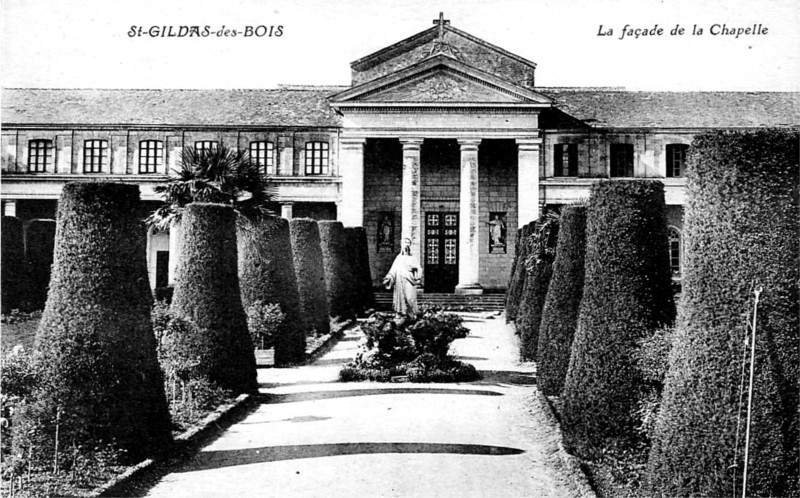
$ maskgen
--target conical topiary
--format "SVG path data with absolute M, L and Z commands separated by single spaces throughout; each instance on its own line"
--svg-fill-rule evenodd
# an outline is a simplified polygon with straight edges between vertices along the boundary
M 347 251 L 354 278 L 353 286 L 354 290 L 353 300 L 354 310 L 359 315 L 370 309 L 374 309 L 375 305 L 369 260 L 366 230 L 362 227 L 346 227 L 345 232 L 347 247 Z
M 163 377 L 157 361 L 155 340 L 151 320 L 152 298 L 148 281 L 145 251 L 145 228 L 135 213 L 140 203 L 138 186 L 109 183 L 70 183 L 65 185 L 59 202 L 53 268 L 47 302 L 36 336 L 35 347 L 41 354 L 41 382 L 33 397 L 36 401 L 22 412 L 17 422 L 15 446 L 21 452 L 34 439 L 33 451 L 42 451 L 51 462 L 57 434 L 61 447 L 111 445 L 123 450 L 134 460 L 150 456 L 164 448 L 171 439 L 170 420 L 164 393 Z
M 537 385 L 542 394 L 554 396 L 560 395 L 567 372 L 572 344 L 577 325 L 579 308 L 583 293 L 585 246 L 586 208 L 582 206 L 565 206 L 562 211 L 557 245 L 552 276 L 545 301 L 540 328 L 537 370 Z
M 202 332 L 186 339 L 184 347 L 199 359 L 200 370 L 207 381 L 236 392 L 248 392 L 257 389 L 254 349 L 247 325 L 247 320 L 242 304 L 238 275 L 236 214 L 231 206 L 211 203 L 192 203 L 187 205 L 181 217 L 181 229 L 182 237 L 179 261 L 176 271 L 175 288 L 171 308 L 175 315 L 198 326 Z
M 529 251 L 529 241 L 531 233 L 535 230 L 536 222 L 532 222 L 523 226 L 518 232 L 515 244 L 515 257 L 506 295 L 506 320 L 510 322 L 516 320 L 527 273 L 526 261 Z
M 297 277 L 300 305 L 303 315 L 310 330 L 318 334 L 326 334 L 330 332 L 330 318 L 328 306 L 324 266 L 318 226 L 316 220 L 305 218 L 295 218 L 289 221 L 294 266 Z
M 337 221 L 318 221 L 327 289 L 329 311 L 331 316 L 340 321 L 344 321 L 354 318 L 354 311 L 352 305 L 351 290 L 352 272 L 349 267 L 345 234 L 343 224 Z
M 635 364 L 634 355 L 640 339 L 652 335 L 657 328 L 673 324 L 674 308 L 668 252 L 663 184 L 657 181 L 635 180 L 621 180 L 597 183 L 592 186 L 587 212 L 585 271 L 584 288 L 568 371 L 562 395 L 564 428 L 568 436 L 585 440 L 587 450 L 632 442 L 636 438 L 638 393 L 644 382 Z
M 269 304 L 279 304 L 285 318 L 274 339 L 274 361 L 277 366 L 299 363 L 305 359 L 305 324 L 300 311 L 300 301 L 294 267 L 288 221 L 277 216 L 263 215 L 240 223 L 238 240 L 239 254 L 239 275 L 243 306 L 246 308 L 258 302 Z

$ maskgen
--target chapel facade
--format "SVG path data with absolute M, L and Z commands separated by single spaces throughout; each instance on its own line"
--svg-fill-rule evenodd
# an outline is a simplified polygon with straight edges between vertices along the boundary
M 675 278 L 680 278 L 686 157 L 694 135 L 707 130 L 798 126 L 800 122 L 800 92 L 632 92 L 611 88 L 564 88 L 536 87 L 536 64 L 456 28 L 441 17 L 428 29 L 353 62 L 351 86 L 287 86 L 266 90 L 120 90 L 4 89 L 2 107 L 2 182 L 0 186 L 3 214 L 23 219 L 55 218 L 56 202 L 66 181 L 114 181 L 138 184 L 150 211 L 160 203 L 153 189 L 178 168 L 182 148 L 210 149 L 222 144 L 246 150 L 275 184 L 281 216 L 340 220 L 347 226 L 363 226 L 367 229 L 373 282 L 378 286 L 406 237 L 423 266 L 423 291 L 472 294 L 504 290 L 513 259 L 517 229 L 547 211 L 587 199 L 591 184 L 611 178 L 659 179 L 665 185 L 671 261 Z M 152 231 L 148 235 L 148 260 L 152 287 L 164 287 L 173 281 L 176 234 Z

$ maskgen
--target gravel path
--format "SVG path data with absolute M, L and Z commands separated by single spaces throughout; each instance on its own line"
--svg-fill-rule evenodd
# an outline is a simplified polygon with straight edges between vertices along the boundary
M 288 369 L 262 369 L 258 375 L 267 401 L 176 471 L 163 477 L 150 491 L 148 496 L 180 497 L 223 496 L 337 497 L 341 496 L 444 497 L 562 497 L 592 496 L 581 476 L 563 463 L 558 445 L 559 433 L 555 422 L 535 390 L 534 365 L 517 363 L 516 338 L 501 316 L 474 313 L 463 314 L 472 335 L 453 344 L 453 352 L 483 372 L 483 381 L 457 384 L 419 384 L 337 383 L 338 368 L 355 355 L 360 337 L 359 331 L 349 331 L 337 346 L 311 366 Z

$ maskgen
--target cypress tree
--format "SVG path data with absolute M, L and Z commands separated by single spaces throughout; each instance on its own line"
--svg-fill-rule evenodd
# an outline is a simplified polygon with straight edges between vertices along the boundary
M 181 218 L 182 237 L 179 262 L 176 272 L 175 287 L 171 308 L 177 317 L 193 322 L 203 332 L 186 338 L 185 348 L 199 358 L 205 380 L 236 392 L 248 392 L 257 389 L 255 358 L 253 346 L 247 327 L 247 320 L 242 304 L 238 275 L 236 214 L 232 207 L 223 204 L 201 203 L 192 203 L 187 205 Z
M 556 396 L 561 394 L 569 363 L 570 353 L 578 318 L 578 313 L 583 291 L 585 251 L 586 208 L 582 206 L 566 206 L 562 211 L 556 252 L 552 277 L 545 302 L 540 329 L 538 353 L 537 376 L 537 386 L 543 394 Z
M 26 234 L 27 243 L 26 257 L 28 264 L 30 283 L 30 295 L 32 309 L 42 309 L 46 301 L 48 284 L 50 280 L 53 258 L 56 224 L 54 220 L 42 220 L 33 220 L 29 223 Z
M 798 496 L 798 397 L 800 377 L 797 346 L 800 333 L 800 318 L 797 313 L 800 254 L 798 211 L 800 174 L 797 132 L 768 130 L 755 132 L 722 132 L 697 135 L 692 145 L 687 181 L 687 199 L 685 215 L 683 285 L 675 343 L 672 348 L 662 402 L 648 464 L 649 484 L 654 496 L 742 495 L 742 461 L 747 395 L 741 396 L 743 358 L 746 390 L 749 373 L 750 346 L 744 344 L 752 317 L 755 287 L 762 287 L 757 315 L 755 372 L 747 496 Z
M 262 215 L 240 224 L 238 241 L 239 253 L 239 275 L 242 297 L 242 304 L 246 308 L 257 302 L 279 304 L 285 318 L 275 338 L 275 364 L 279 366 L 302 362 L 305 357 L 305 324 L 300 311 L 300 300 L 294 266 L 288 221 L 276 216 Z
M 653 334 L 657 328 L 671 324 L 674 319 L 674 302 L 672 298 L 663 184 L 657 181 L 622 180 L 597 183 L 592 186 L 587 212 L 585 274 L 583 297 L 562 397 L 564 426 L 568 434 L 588 442 L 588 448 L 604 447 L 617 442 L 632 442 L 639 421 L 635 415 L 638 401 L 638 392 L 644 382 L 634 360 L 638 340 Z
M 517 319 L 518 310 L 523 292 L 527 273 L 527 268 L 526 263 L 530 248 L 530 237 L 536 226 L 536 221 L 525 225 L 518 231 L 517 240 L 515 243 L 515 257 L 506 296 L 506 319 L 508 323 Z
M 347 252 L 354 278 L 353 287 L 353 302 L 354 310 L 357 314 L 361 315 L 367 310 L 375 307 L 374 296 L 372 286 L 372 281 L 369 260 L 366 230 L 362 227 L 346 227 L 345 232 L 347 247 Z
M 2 293 L 2 312 L 7 313 L 14 309 L 19 309 L 23 301 L 26 280 L 25 269 L 23 230 L 21 221 L 17 217 L 3 216 L 2 221 L 2 265 L 0 269 Z
M 344 228 L 341 222 L 333 221 L 318 221 L 327 289 L 328 306 L 331 317 L 343 321 L 354 318 L 351 295 L 351 279 L 352 273 L 349 266 Z
M 328 308 L 325 274 L 318 224 L 315 220 L 306 218 L 295 218 L 289 221 L 291 240 L 295 271 L 297 278 L 300 306 L 303 315 L 309 328 L 317 334 L 328 334 L 330 330 L 330 318 Z
M 35 347 L 41 354 L 41 381 L 34 397 L 36 401 L 21 412 L 15 443 L 18 451 L 25 451 L 29 433 L 40 440 L 33 450 L 45 451 L 43 458 L 52 459 L 56 430 L 61 446 L 114 444 L 135 460 L 153 455 L 171 441 L 170 420 L 163 388 L 163 377 L 157 361 L 155 340 L 151 320 L 152 299 L 147 274 L 144 231 L 141 220 L 134 215 L 140 203 L 138 186 L 110 183 L 70 183 L 65 185 L 59 202 L 53 270 L 46 306 L 36 334 Z

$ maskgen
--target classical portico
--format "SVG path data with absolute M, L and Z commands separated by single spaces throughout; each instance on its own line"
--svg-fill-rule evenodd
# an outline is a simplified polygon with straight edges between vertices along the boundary
M 331 104 L 342 117 L 340 172 L 343 181 L 340 218 L 347 225 L 362 225 L 377 232 L 391 221 L 399 224 L 396 238 L 412 240 L 412 250 L 425 264 L 452 263 L 457 256 L 457 280 L 449 292 L 476 294 L 483 292 L 482 278 L 491 259 L 508 258 L 516 228 L 539 217 L 540 139 L 538 117 L 541 110 L 552 106 L 552 101 L 531 89 L 535 64 L 453 28 L 440 18 L 434 27 L 352 63 L 354 86 L 331 97 Z M 365 205 L 365 176 L 370 177 L 370 168 L 387 168 L 383 178 L 392 177 L 391 163 L 401 168 L 399 221 L 394 218 L 390 183 L 368 187 L 368 196 L 379 200 Z M 492 187 L 495 174 L 506 175 L 514 170 L 517 178 Z M 434 275 L 425 273 L 425 289 L 432 287 Z M 381 242 L 376 242 L 377 260 L 381 260 Z M 381 220 L 373 223 L 374 211 L 380 211 Z M 498 223 L 494 238 L 487 234 Z M 369 164 L 365 164 L 365 145 L 368 149 Z M 516 187 L 507 200 L 508 187 Z M 392 258 L 400 248 L 394 244 Z M 374 266 L 373 276 L 382 269 Z

